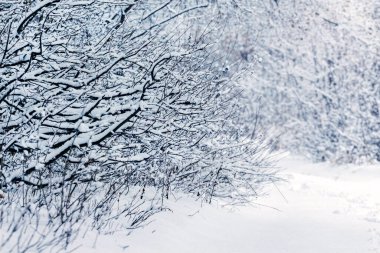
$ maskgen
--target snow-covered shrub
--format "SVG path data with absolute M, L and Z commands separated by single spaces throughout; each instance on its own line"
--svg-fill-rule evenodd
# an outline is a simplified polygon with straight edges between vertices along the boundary
M 350 162 L 366 160 L 380 160 L 380 147 L 379 143 L 380 129 L 379 113 L 380 93 L 380 65 L 379 17 L 377 13 L 380 6 L 376 1 L 338 1 L 314 0 L 312 1 L 277 1 L 278 5 L 259 8 L 254 31 L 258 33 L 255 49 L 255 53 L 260 61 L 255 65 L 252 75 L 248 79 L 255 94 L 261 94 L 262 110 L 262 123 L 267 126 L 274 125 L 283 133 L 280 143 L 281 147 L 309 156 L 316 160 L 330 160 L 338 162 Z
M 250 63 L 256 61 L 255 47 L 258 34 L 255 30 L 257 12 L 263 4 L 262 1 L 250 0 L 217 0 L 219 1 L 211 0 L 207 11 L 207 15 L 198 21 L 192 28 L 196 34 L 201 34 L 207 32 L 212 38 L 213 50 L 212 54 L 217 60 L 218 66 L 228 75 L 233 75 L 243 70 L 244 72 L 252 67 Z
M 0 189 L 7 193 L 1 204 L 1 230 L 6 232 L 1 246 L 19 253 L 32 249 L 42 251 L 49 243 L 66 248 L 75 237 L 77 225 L 83 222 L 100 231 L 111 228 L 110 224 L 120 216 L 129 217 L 129 222 L 121 225 L 123 229 L 136 228 L 152 214 L 162 209 L 163 202 L 174 190 L 189 193 L 209 202 L 214 196 L 236 201 L 244 201 L 258 193 L 262 184 L 273 181 L 273 173 L 267 167 L 268 144 L 256 128 L 252 131 L 240 121 L 239 114 L 244 108 L 234 82 L 215 67 L 215 62 L 207 46 L 207 33 L 191 37 L 187 32 L 193 18 L 186 14 L 208 8 L 207 2 L 197 1 L 192 6 L 184 6 L 182 1 L 115 1 L 34 0 L 30 1 L 0 3 L 0 146 L 1 150 Z M 34 229 L 39 236 L 31 237 L 30 232 Z

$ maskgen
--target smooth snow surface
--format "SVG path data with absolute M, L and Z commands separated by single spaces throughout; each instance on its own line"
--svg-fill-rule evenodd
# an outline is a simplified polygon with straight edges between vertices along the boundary
M 122 234 L 117 234 L 106 236 L 101 236 L 97 239 L 96 246 L 84 244 L 78 252 L 106 252 L 153 253 L 307 253 L 349 253 L 380 252 L 380 166 L 333 166 L 326 163 L 320 164 L 313 164 L 300 158 L 289 157 L 282 160 L 279 165 L 285 169 L 281 173 L 289 182 L 277 184 L 282 194 L 274 187 L 268 190 L 269 195 L 255 201 L 251 206 L 241 207 L 224 207 L 220 204 L 204 205 L 200 210 L 199 203 L 186 199 L 181 199 L 170 204 L 173 212 L 167 212 L 156 215 L 150 224 L 126 237 Z M 130 245 L 122 251 L 121 247 Z

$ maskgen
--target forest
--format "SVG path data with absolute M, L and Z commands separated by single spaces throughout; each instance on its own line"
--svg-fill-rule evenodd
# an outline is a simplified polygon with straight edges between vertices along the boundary
M 358 218 L 372 221 L 364 227 L 371 232 L 372 247 L 351 252 L 379 252 L 380 248 L 380 202 L 368 195 L 380 193 L 380 3 L 375 0 L 352 1 L 304 0 L 297 1 L 266 0 L 0 0 L 0 252 L 105 252 L 93 246 L 90 250 L 80 245 L 102 238 L 115 238 L 118 232 L 126 242 L 121 252 L 134 252 L 133 244 L 142 240 L 150 241 L 144 232 L 151 228 L 151 222 L 156 219 L 165 227 L 168 213 L 181 213 L 177 199 L 183 199 L 206 217 L 218 216 L 219 205 L 235 208 L 259 204 L 277 193 L 285 202 L 299 183 L 299 198 L 309 187 L 313 189 L 315 204 L 331 202 L 321 197 L 318 188 L 339 187 L 327 193 L 344 196 L 356 213 L 369 213 Z M 151 251 L 140 241 L 135 252 L 188 252 L 179 248 L 172 251 L 157 248 Z M 263 248 L 256 248 L 256 252 L 297 252 L 288 248 L 270 251 L 270 238 Z M 271 216 L 266 208 L 259 213 L 252 212 L 250 216 Z M 218 250 L 199 248 L 189 252 L 222 252 Z M 342 248 L 337 251 L 319 250 L 298 252 L 350 252 Z M 232 247 L 229 252 L 252 252 L 253 248 L 243 250 Z M 269 208 L 282 209 L 277 201 L 269 203 Z M 258 220 L 251 225 L 275 226 Z M 349 178 L 349 182 L 333 181 L 334 177 Z M 304 199 L 294 199 L 302 208 Z M 217 230 L 204 233 L 218 235 Z M 305 174 L 314 176 L 305 181 Z M 158 228 L 156 234 L 166 235 Z M 359 245 L 352 242 L 351 249 Z

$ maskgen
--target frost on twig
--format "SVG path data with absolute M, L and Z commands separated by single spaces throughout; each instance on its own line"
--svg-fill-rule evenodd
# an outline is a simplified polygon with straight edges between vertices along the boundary
M 126 230 L 137 228 L 153 214 L 164 209 L 164 201 L 177 191 L 188 193 L 208 202 L 215 198 L 241 202 L 259 194 L 262 185 L 274 179 L 274 172 L 268 169 L 268 144 L 262 136 L 252 134 L 248 126 L 239 122 L 239 112 L 244 109 L 235 85 L 216 67 L 216 59 L 209 55 L 206 33 L 194 37 L 190 28 L 191 12 L 197 14 L 208 6 L 200 0 L 184 4 L 180 1 L 52 1 L 9 2 L 0 4 L 0 29 L 0 143 L 2 156 L 0 186 L 7 194 L 2 200 L 2 220 L 0 229 L 7 229 L 1 244 L 12 252 L 21 252 L 32 248 L 43 251 L 50 244 L 68 248 L 76 236 L 78 224 L 86 224 L 93 229 L 112 232 L 116 220 L 121 217 L 128 217 L 119 227 Z M 34 235 L 27 224 L 33 224 Z

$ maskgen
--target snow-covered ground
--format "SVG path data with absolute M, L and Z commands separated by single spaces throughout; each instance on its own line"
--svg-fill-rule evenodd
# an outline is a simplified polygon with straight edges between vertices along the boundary
M 106 252 L 153 253 L 280 253 L 349 253 L 380 252 L 380 166 L 333 166 L 326 163 L 320 164 L 314 164 L 300 158 L 288 157 L 281 161 L 280 166 L 284 168 L 281 174 L 289 181 L 277 185 L 281 192 L 275 186 L 268 190 L 269 196 L 257 199 L 251 206 L 239 207 L 227 207 L 220 204 L 205 205 L 200 209 L 198 203 L 191 200 L 181 199 L 176 202 L 171 203 L 172 212 L 158 214 L 150 224 L 126 237 L 123 233 L 98 237 L 95 249 L 93 243 L 89 244 L 84 243 L 78 252 Z M 121 247 L 129 245 L 123 252 Z

